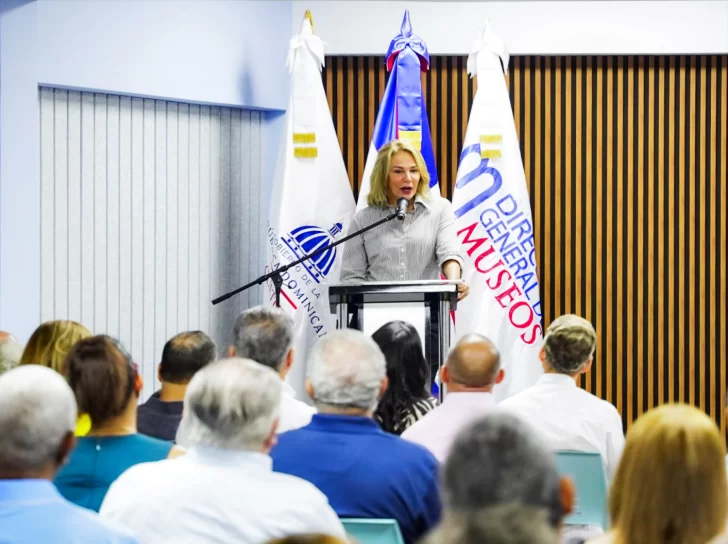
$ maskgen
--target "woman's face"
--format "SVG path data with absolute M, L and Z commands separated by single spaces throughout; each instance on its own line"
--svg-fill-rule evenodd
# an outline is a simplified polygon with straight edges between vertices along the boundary
M 399 199 L 403 197 L 410 201 L 414 198 L 417 191 L 420 180 L 420 173 L 414 158 L 408 151 L 399 151 L 393 155 L 387 182 L 387 193 L 390 204 L 395 204 Z

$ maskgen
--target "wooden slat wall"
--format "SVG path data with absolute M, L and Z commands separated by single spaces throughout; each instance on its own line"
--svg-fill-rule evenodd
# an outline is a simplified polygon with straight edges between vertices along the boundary
M 592 372 L 583 379 L 583 387 L 617 405 L 627 425 L 650 407 L 673 400 L 697 405 L 725 427 L 722 415 L 726 399 L 727 319 L 726 272 L 726 188 L 728 184 L 728 56 L 619 57 L 514 57 L 507 78 L 533 208 L 545 325 L 561 314 L 572 312 L 588 317 L 597 328 L 599 343 Z M 376 114 L 387 76 L 381 57 L 327 57 L 324 82 L 353 189 L 357 193 Z M 434 57 L 423 82 L 443 195 L 451 198 L 457 165 L 476 83 L 465 74 L 465 57 Z

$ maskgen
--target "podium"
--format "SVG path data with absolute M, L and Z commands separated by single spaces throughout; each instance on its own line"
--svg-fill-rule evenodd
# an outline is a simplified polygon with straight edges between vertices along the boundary
M 450 310 L 456 310 L 457 302 L 457 282 L 444 280 L 428 280 L 424 281 L 370 282 L 359 284 L 337 284 L 329 286 L 329 301 L 332 314 L 336 314 L 336 329 L 353 328 L 369 333 L 373 332 L 372 321 L 376 322 L 377 327 L 389 321 L 400 319 L 411 322 L 420 333 L 423 344 L 425 358 L 429 362 L 431 376 L 434 380 L 440 367 L 444 365 L 450 345 Z

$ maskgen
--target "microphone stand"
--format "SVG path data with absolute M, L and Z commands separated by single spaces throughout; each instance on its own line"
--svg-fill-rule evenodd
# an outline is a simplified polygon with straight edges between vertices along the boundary
M 276 307 L 280 307 L 280 295 L 283 283 L 281 274 L 295 266 L 313 258 L 322 253 L 338 245 L 370 230 L 397 217 L 404 218 L 404 214 L 400 210 L 390 214 L 382 219 L 354 233 L 350 234 L 339 240 L 320 248 L 313 252 L 299 259 L 262 276 L 247 284 L 212 300 L 212 304 L 215 305 L 228 299 L 235 295 L 248 289 L 253 286 L 262 284 L 272 278 L 275 289 L 275 293 Z

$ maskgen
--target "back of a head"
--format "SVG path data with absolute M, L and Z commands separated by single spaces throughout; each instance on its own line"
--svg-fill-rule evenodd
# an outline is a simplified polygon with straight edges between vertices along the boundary
M 425 539 L 424 544 L 559 544 L 559 531 L 550 524 L 545 510 L 510 503 L 485 508 L 480 510 L 464 513 L 448 513 L 436 530 Z
M 680 544 L 694 544 L 705 543 L 725 529 L 728 509 L 728 484 L 726 480 L 725 445 L 717 427 L 709 417 L 696 408 L 685 405 L 663 405 L 640 416 L 628 432 L 624 450 L 610 492 L 610 517 L 622 544 L 649 542 L 660 542 Z
M 562 515 L 560 496 L 560 478 L 552 455 L 537 437 L 534 430 L 516 416 L 505 412 L 495 412 L 474 422 L 459 433 L 441 470 L 443 485 L 443 501 L 449 510 L 457 512 L 470 512 L 486 507 L 502 504 L 514 503 L 548 510 L 549 522 L 555 527 L 560 523 Z
M 345 409 L 354 408 L 372 411 L 376 406 L 382 383 L 386 375 L 386 365 L 384 356 L 376 343 L 371 338 L 356 330 L 347 329 L 335 331 L 318 340 L 311 352 L 308 363 L 308 376 L 314 391 L 314 401 L 317 406 L 327 406 Z
M 571 314 L 567 314 L 555 319 L 548 328 L 544 337 L 543 345 L 547 361 L 554 371 L 564 374 L 573 375 L 582 369 L 593 355 L 596 343 L 596 333 L 591 323 L 584 318 Z
M 64 437 L 76 427 L 76 404 L 71 390 L 61 375 L 54 371 L 39 365 L 24 365 L 11 370 L 0 376 L 0 468 L 15 470 L 32 470 L 39 469 L 54 461 Z
M 23 347 L 15 338 L 8 334 L 0 332 L 0 375 L 15 367 L 19 364 L 23 351 Z
M 191 380 L 186 392 L 180 433 L 184 438 L 186 446 L 203 446 L 227 449 L 258 451 L 263 447 L 278 417 L 281 394 L 281 384 L 279 376 L 271 369 L 249 359 L 231 358 L 214 362 L 201 369 Z
M 453 383 L 471 388 L 480 388 L 494 384 L 500 370 L 500 355 L 494 344 L 487 338 L 479 334 L 473 333 L 465 336 L 457 342 L 448 355 L 447 361 L 448 375 Z
M 293 343 L 293 320 L 282 310 L 274 307 L 256 306 L 241 313 L 236 320 L 233 331 L 233 343 L 237 357 L 250 359 L 278 371 L 284 362 L 285 358 Z
M 43 322 L 33 333 L 25 347 L 19 364 L 39 364 L 51 368 L 60 373 L 64 373 L 64 363 L 69 352 L 78 341 L 92 336 L 91 332 L 82 325 L 74 321 L 62 320 Z
M 188 331 L 177 334 L 166 343 L 163 350 L 160 365 L 160 376 L 163 382 L 186 385 L 201 368 L 215 360 L 216 356 L 216 346 L 212 339 L 205 333 L 201 331 Z
M 418 400 L 429 397 L 430 369 L 423 353 L 422 342 L 414 326 L 406 322 L 397 320 L 387 323 L 372 334 L 372 338 L 380 348 L 385 357 L 389 384 L 387 390 L 378 405 L 376 414 L 381 423 L 383 429 L 388 432 L 395 432 L 399 415 Z
M 136 402 L 134 391 L 137 374 L 136 366 L 127 352 L 114 338 L 100 335 L 78 341 L 68 355 L 65 366 L 65 374 L 77 401 L 79 412 L 88 414 L 94 427 L 102 425 L 111 419 L 122 414 L 127 408 L 130 402 Z

